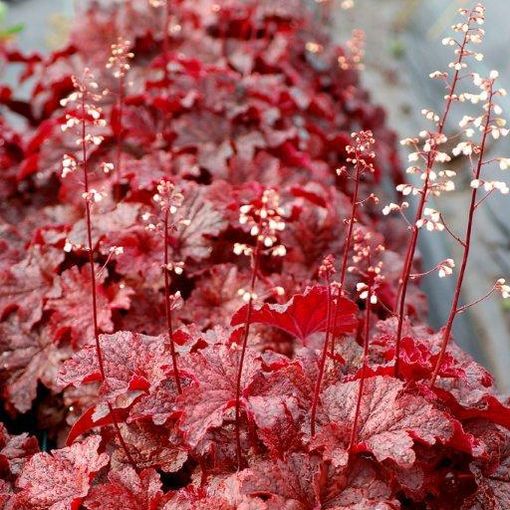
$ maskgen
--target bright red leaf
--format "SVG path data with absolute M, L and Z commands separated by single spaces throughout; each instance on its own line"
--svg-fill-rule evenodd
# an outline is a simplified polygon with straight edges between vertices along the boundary
M 251 318 L 251 322 L 263 324 L 281 329 L 304 342 L 312 334 L 316 332 L 325 331 L 327 319 L 327 288 L 317 285 L 306 290 L 304 294 L 297 294 L 287 303 L 283 305 L 273 304 L 264 304 L 260 307 L 255 306 Z M 356 312 L 357 308 L 353 302 L 345 298 L 340 298 L 341 301 L 336 323 L 332 328 L 333 335 L 338 335 L 353 332 L 357 324 Z M 238 325 L 244 323 L 246 316 L 246 304 L 232 317 L 232 325 Z

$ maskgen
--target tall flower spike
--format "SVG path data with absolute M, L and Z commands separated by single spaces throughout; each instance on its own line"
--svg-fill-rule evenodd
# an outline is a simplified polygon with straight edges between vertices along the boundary
M 375 154 L 373 148 L 375 141 L 372 131 L 365 131 L 355 132 L 351 134 L 352 144 L 347 146 L 346 149 L 348 156 L 346 160 L 349 166 L 337 170 L 337 175 L 345 175 L 347 179 L 354 182 L 354 187 L 351 200 L 351 207 L 350 216 L 343 221 L 347 228 L 344 239 L 343 251 L 339 273 L 339 295 L 345 294 L 345 283 L 349 261 L 349 257 L 352 249 L 354 229 L 357 222 L 358 209 L 368 200 L 378 201 L 377 197 L 372 194 L 365 198 L 360 200 L 360 185 L 363 178 L 375 172 L 374 164 Z M 340 311 L 340 299 L 335 307 L 333 324 L 336 324 L 337 318 Z M 334 351 L 335 338 L 333 336 L 331 344 L 331 350 Z
M 185 263 L 178 261 L 170 261 L 169 256 L 169 230 L 177 225 L 179 221 L 175 219 L 171 222 L 171 218 L 175 217 L 183 203 L 184 196 L 170 180 L 161 180 L 157 186 L 157 193 L 153 195 L 153 200 L 159 208 L 162 214 L 162 221 L 154 226 L 163 230 L 164 248 L 164 258 L 162 267 L 164 276 L 165 308 L 165 312 L 167 325 L 167 333 L 171 353 L 174 377 L 178 393 L 182 392 L 181 384 L 174 338 L 174 333 L 172 311 L 181 303 L 181 297 L 179 292 L 173 295 L 170 294 L 170 286 L 171 282 L 170 277 L 170 273 L 182 274 Z
M 375 141 L 372 131 L 361 131 L 351 133 L 352 145 L 346 145 L 346 151 L 348 155 L 346 161 L 350 165 L 349 170 L 346 166 L 341 172 L 337 171 L 337 173 L 346 174 L 349 180 L 354 181 L 354 188 L 352 196 L 350 216 L 343 222 L 348 226 L 345 237 L 340 272 L 340 278 L 339 283 L 341 293 L 344 288 L 349 256 L 352 246 L 354 227 L 357 222 L 357 215 L 359 207 L 365 202 L 359 196 L 361 182 L 366 174 L 373 174 L 375 171 L 373 163 L 375 156 L 373 148 Z
M 468 94 L 468 98 L 475 104 L 481 103 L 481 113 L 479 117 L 461 121 L 466 132 L 472 124 L 480 134 L 480 142 L 472 145 L 473 151 L 467 155 L 471 168 L 471 197 L 467 213 L 466 229 L 462 239 L 457 238 L 461 246 L 462 255 L 448 319 L 443 329 L 441 347 L 431 379 L 431 385 L 435 384 L 448 345 L 455 320 L 458 314 L 489 296 L 495 290 L 500 290 L 504 297 L 504 283 L 496 284 L 486 295 L 472 303 L 459 307 L 459 302 L 463 283 L 469 259 L 473 232 L 475 215 L 478 208 L 495 190 L 504 194 L 508 194 L 508 187 L 502 181 L 486 181 L 482 175 L 483 171 L 490 162 L 484 159 L 488 144 L 489 137 L 496 139 L 507 136 L 506 121 L 501 117 L 502 109 L 497 103 L 497 98 L 506 95 L 506 90 L 496 87 L 496 81 L 499 75 L 496 71 L 492 71 L 488 78 L 482 78 L 477 74 L 473 74 L 473 82 L 480 92 Z M 485 189 L 485 193 L 480 199 L 479 192 Z
M 480 60 L 482 55 L 471 49 L 473 45 L 480 43 L 483 38 L 484 33 L 480 26 L 483 22 L 485 13 L 482 5 L 478 4 L 471 10 L 459 9 L 462 20 L 452 26 L 453 31 L 460 36 L 460 41 L 451 36 L 442 40 L 444 45 L 454 48 L 455 59 L 449 65 L 450 72 L 435 71 L 430 78 L 444 80 L 447 91 L 442 114 L 438 115 L 428 109 L 422 112 L 427 120 L 433 123 L 433 129 L 421 132 L 419 138 L 407 138 L 401 142 L 414 150 L 409 156 L 410 166 L 407 173 L 420 175 L 421 185 L 403 184 L 396 189 L 406 196 L 417 196 L 418 201 L 414 220 L 410 227 L 411 232 L 399 281 L 399 289 L 396 306 L 397 323 L 395 357 L 395 374 L 398 378 L 400 371 L 400 355 L 402 334 L 405 317 L 407 292 L 418 243 L 420 228 L 426 223 L 425 210 L 430 195 L 438 195 L 443 192 L 453 190 L 455 186 L 452 181 L 453 173 L 449 171 L 436 172 L 435 168 L 438 163 L 446 163 L 452 158 L 441 148 L 448 141 L 444 131 L 453 104 L 467 100 L 465 96 L 458 94 L 457 88 L 470 59 Z M 440 224 L 427 222 L 432 226 Z
M 126 75 L 131 67 L 130 62 L 134 57 L 134 53 L 130 52 L 131 45 L 130 41 L 124 39 L 119 37 L 117 43 L 111 44 L 111 53 L 106 65 L 106 68 L 111 70 L 113 75 L 117 80 L 117 120 L 118 124 L 116 138 L 116 162 L 114 166 L 115 186 L 115 192 L 117 199 L 120 192 L 120 180 L 122 173 L 122 154 L 123 132 L 123 109 L 126 85 L 125 80 Z
M 370 341 L 370 327 L 372 307 L 378 303 L 378 296 L 377 292 L 384 279 L 382 272 L 383 262 L 379 259 L 381 255 L 385 250 L 383 245 L 374 245 L 371 233 L 363 234 L 361 231 L 356 233 L 356 240 L 355 247 L 356 255 L 352 258 L 355 262 L 355 266 L 351 267 L 351 272 L 357 274 L 362 280 L 356 284 L 356 290 L 359 299 L 365 301 L 365 310 L 363 340 L 363 348 L 362 369 L 356 404 L 355 413 L 352 426 L 348 450 L 350 452 L 355 444 L 358 431 L 359 419 L 361 412 L 361 407 L 368 368 Z
M 92 204 L 102 197 L 101 193 L 89 188 L 89 173 L 88 162 L 90 149 L 102 143 L 102 136 L 89 132 L 90 128 L 104 127 L 106 122 L 101 118 L 102 110 L 95 104 L 105 95 L 98 92 L 99 86 L 89 69 L 85 69 L 82 78 L 72 77 L 75 91 L 61 101 L 62 106 L 69 108 L 69 112 L 65 116 L 65 122 L 61 127 L 63 132 L 71 129 L 75 131 L 77 135 L 76 143 L 81 151 L 81 159 L 77 156 L 65 155 L 63 159 L 63 176 L 81 167 L 83 175 L 83 182 L 84 190 L 82 194 L 85 204 L 85 217 L 87 240 L 87 248 L 89 261 L 91 285 L 91 302 L 95 347 L 101 379 L 106 384 L 106 376 L 102 351 L 99 334 L 96 275 L 94 260 L 94 244 L 92 238 L 92 227 L 91 212 Z M 136 471 L 136 464 L 124 440 L 114 411 L 109 402 L 108 406 L 116 433 L 128 460 Z
M 240 431 L 240 423 L 241 385 L 244 361 L 249 336 L 251 319 L 253 308 L 253 302 L 257 297 L 255 293 L 255 286 L 260 264 L 260 259 L 263 254 L 274 256 L 283 256 L 287 253 L 284 245 L 278 242 L 279 233 L 285 229 L 284 210 L 280 206 L 280 197 L 276 190 L 269 188 L 265 188 L 259 197 L 247 204 L 241 206 L 239 212 L 239 223 L 249 229 L 250 235 L 254 238 L 255 248 L 244 244 L 236 243 L 233 249 L 235 254 L 250 256 L 252 271 L 249 290 L 240 289 L 239 293 L 247 304 L 246 312 L 236 384 L 235 424 L 236 442 L 236 451 L 238 467 L 242 467 L 243 461 Z

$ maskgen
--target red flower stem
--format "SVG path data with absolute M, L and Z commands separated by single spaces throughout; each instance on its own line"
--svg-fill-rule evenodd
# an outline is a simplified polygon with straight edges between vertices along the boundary
M 236 442 L 236 452 L 238 469 L 241 469 L 243 463 L 241 443 L 240 432 L 240 415 L 241 387 L 243 367 L 250 328 L 251 318 L 253 307 L 253 297 L 259 264 L 260 262 L 260 240 L 257 239 L 256 247 L 253 256 L 253 265 L 250 286 L 250 294 L 247 308 L 244 331 L 241 350 L 241 354 L 239 362 L 236 384 L 235 424 Z
M 86 113 L 85 106 L 85 94 L 83 91 L 82 102 L 82 119 L 81 124 L 82 132 L 81 134 L 82 162 L 85 197 L 86 224 L 88 248 L 88 255 L 90 271 L 92 301 L 93 323 L 95 341 L 96 353 L 101 376 L 106 381 L 102 351 L 99 338 L 99 331 L 97 311 L 97 298 L 96 279 L 94 263 L 94 255 L 92 237 L 92 227 L 90 201 L 88 195 L 89 191 L 88 170 L 88 160 L 86 142 L 86 124 L 85 117 Z
M 121 73 L 118 80 L 118 95 L 117 99 L 118 119 L 118 131 L 116 151 L 115 176 L 114 184 L 115 186 L 115 200 L 120 201 L 120 183 L 122 172 L 121 166 L 122 162 L 123 127 L 123 113 L 124 91 L 124 77 Z
M 458 314 L 463 309 L 458 307 L 459 300 L 470 252 L 472 236 L 477 199 L 478 188 L 472 188 L 470 205 L 469 209 L 464 242 L 463 255 L 458 276 L 448 319 L 443 333 L 441 347 L 430 382 L 430 386 L 434 386 L 446 351 L 455 319 Z M 493 94 L 492 85 L 488 103 L 490 105 L 488 110 L 482 139 L 474 179 L 479 180 L 483 164 L 483 160 L 491 118 L 491 113 Z
M 352 198 L 351 214 L 349 221 L 349 225 L 345 241 L 344 246 L 340 276 L 340 293 L 343 294 L 344 292 L 345 281 L 348 264 L 349 254 L 351 248 L 354 225 L 356 223 L 357 209 L 359 204 L 358 200 L 359 198 L 360 176 L 360 164 L 357 162 L 356 167 L 355 186 Z M 340 306 L 340 301 L 338 301 L 336 311 L 338 313 Z M 359 158 L 359 154 L 356 154 L 355 158 Z
M 331 331 L 331 320 L 332 316 L 331 309 L 331 302 L 332 298 L 330 280 L 328 275 L 327 280 L 327 311 L 326 334 L 319 366 L 319 372 L 315 387 L 311 411 L 311 436 L 313 437 L 315 434 L 316 416 L 320 392 L 324 375 L 325 368 L 330 335 Z
M 354 417 L 351 433 L 348 450 L 350 453 L 353 448 L 356 441 L 358 427 L 365 382 L 366 374 L 368 366 L 369 344 L 370 322 L 371 304 L 370 300 L 372 289 L 369 284 L 367 291 L 368 291 L 368 296 L 366 302 L 366 310 L 365 325 L 362 370 Z
M 85 198 L 86 224 L 91 284 L 93 324 L 96 353 L 102 382 L 106 383 L 106 377 L 102 352 L 100 341 L 99 332 L 97 308 L 97 295 L 96 278 L 94 262 L 94 252 L 92 238 L 92 227 L 90 201 L 88 194 L 89 192 L 88 169 L 88 159 L 86 143 L 86 125 L 85 92 L 82 92 L 81 109 L 82 118 L 81 125 L 81 135 L 82 163 L 84 184 Z M 107 402 L 114 426 L 118 436 L 121 446 L 124 451 L 129 462 L 136 471 L 138 471 L 137 466 L 122 436 L 118 422 L 111 404 Z
M 416 222 L 422 218 L 424 209 L 427 202 L 430 182 L 430 175 L 435 163 L 434 155 L 436 151 L 432 150 L 427 154 L 426 169 L 426 174 L 415 216 L 415 219 L 411 227 L 412 231 L 407 250 L 403 269 L 399 281 L 400 289 L 397 298 L 397 315 L 398 319 L 396 335 L 395 358 L 395 364 L 394 371 L 395 377 L 400 377 L 400 357 L 402 333 L 405 315 L 405 308 L 408 286 L 418 242 L 419 232 Z M 442 135 L 448 118 L 456 88 L 460 77 L 460 71 L 456 70 L 447 95 L 443 114 L 439 124 L 437 134 Z M 464 56 L 464 52 L 467 41 L 468 32 L 466 32 L 458 54 L 457 63 L 460 64 Z
M 337 321 L 341 306 L 341 302 L 340 297 L 344 295 L 345 291 L 345 282 L 350 250 L 352 245 L 352 240 L 354 229 L 354 224 L 356 223 L 357 209 L 359 205 L 358 198 L 359 200 L 360 177 L 361 171 L 360 164 L 356 163 L 355 186 L 352 198 L 351 212 L 349 220 L 349 224 L 344 243 L 342 261 L 340 270 L 339 289 L 339 293 L 334 316 L 333 325 L 336 326 Z M 331 351 L 331 355 L 334 356 L 335 340 L 335 336 L 332 334 Z M 356 159 L 360 155 L 356 153 Z
M 169 75 L 168 74 L 168 57 L 170 49 L 170 38 L 169 34 L 170 30 L 171 10 L 171 5 L 170 0 L 166 0 L 165 4 L 164 25 L 163 43 L 164 65 L 164 71 L 165 83 L 168 84 Z
M 167 325 L 167 330 L 171 353 L 174 376 L 178 393 L 181 394 L 182 392 L 176 354 L 175 345 L 173 334 L 172 313 L 170 299 L 170 280 L 168 267 L 169 261 L 169 252 L 168 248 L 169 242 L 168 230 L 169 224 L 169 212 L 167 208 L 165 212 L 164 223 L 164 268 L 165 302 L 165 309 Z

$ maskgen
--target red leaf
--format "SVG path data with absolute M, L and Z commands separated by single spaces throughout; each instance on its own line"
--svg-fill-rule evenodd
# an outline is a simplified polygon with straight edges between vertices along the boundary
M 268 449 L 272 458 L 282 458 L 286 452 L 300 449 L 302 439 L 301 426 L 308 416 L 310 405 L 310 395 L 313 391 L 313 386 L 299 363 L 288 363 L 287 365 L 266 375 L 262 375 L 253 383 L 248 397 L 250 417 L 254 420 L 260 437 Z
M 92 421 L 94 422 L 110 413 L 106 401 L 115 408 L 127 409 L 142 393 L 154 390 L 168 377 L 169 354 L 166 352 L 163 337 L 154 337 L 128 332 L 121 331 L 111 335 L 101 335 L 100 339 L 105 377 L 102 387 L 101 401 L 96 408 Z M 77 387 L 82 384 L 101 380 L 95 345 L 89 345 L 78 352 L 62 366 L 58 379 L 61 386 L 73 385 Z
M 137 224 L 140 204 L 124 203 L 119 203 L 113 210 L 101 213 L 95 213 L 93 218 L 92 227 L 92 237 L 95 243 L 98 243 L 109 236 L 125 231 Z M 74 224 L 68 236 L 68 241 L 77 246 L 87 246 L 87 233 L 86 220 L 82 219 Z
M 114 417 L 116 419 L 117 423 L 123 421 L 127 413 L 125 410 L 120 410 L 116 409 L 99 419 L 94 419 L 94 414 L 96 410 L 96 406 L 90 408 L 84 413 L 79 418 L 73 425 L 70 430 L 66 442 L 66 446 L 71 446 L 78 437 L 90 431 L 95 428 L 103 427 L 115 423 Z
M 60 290 L 57 297 L 47 300 L 46 309 L 54 312 L 51 318 L 51 326 L 56 340 L 60 339 L 66 332 L 70 331 L 72 343 L 84 345 L 92 341 L 94 334 L 92 315 L 91 287 L 90 270 L 89 265 L 83 265 L 81 270 L 74 266 L 63 272 L 59 280 Z M 129 307 L 129 296 L 132 292 L 126 287 L 122 288 L 112 286 L 111 293 L 104 283 L 107 275 L 104 269 L 99 277 L 96 269 L 96 281 L 98 324 L 101 331 L 109 332 L 113 330 L 112 310 L 119 308 L 123 309 Z
M 399 503 L 392 499 L 389 487 L 377 478 L 375 470 L 365 461 L 358 461 L 352 464 L 349 470 L 341 471 L 330 469 L 316 457 L 304 454 L 293 454 L 284 462 L 261 462 L 240 474 L 241 484 L 241 492 L 248 495 L 262 497 L 270 502 L 268 509 L 290 508 L 298 510 L 330 509 L 335 510 L 372 510 L 376 509 L 387 510 L 400 508 Z
M 128 424 L 120 424 L 120 428 L 123 439 L 138 469 L 155 469 L 170 473 L 176 473 L 182 468 L 188 458 L 188 453 L 182 442 L 182 438 L 176 435 L 176 430 L 158 426 L 143 420 L 134 423 Z M 111 443 L 117 447 L 112 456 L 112 466 L 123 466 L 130 465 L 130 461 L 126 457 L 124 448 L 119 443 L 118 434 L 113 434 Z
M 224 345 L 215 345 L 207 348 L 196 354 L 192 354 L 184 360 L 184 370 L 196 381 L 192 385 L 184 389 L 182 394 L 178 399 L 177 407 L 184 412 L 178 423 L 187 440 L 192 446 L 196 446 L 209 430 L 222 424 L 226 411 L 235 405 L 237 371 L 240 355 L 240 350 L 230 348 Z M 255 375 L 260 370 L 261 364 L 258 354 L 251 349 L 247 349 L 244 365 L 242 384 L 242 403 L 246 407 L 245 394 Z
M 390 459 L 403 466 L 411 466 L 415 461 L 416 457 L 413 447 L 415 440 L 431 446 L 438 441 L 446 442 L 453 436 L 453 427 L 449 418 L 442 412 L 436 409 L 423 398 L 403 392 L 404 383 L 393 378 L 376 376 L 365 379 L 365 386 L 360 411 L 360 417 L 358 425 L 356 451 L 367 451 L 372 453 L 379 462 Z M 350 431 L 353 424 L 360 381 L 334 384 L 324 391 L 322 402 L 328 420 Z
M 0 477 L 7 478 L 11 475 L 18 475 L 30 457 L 39 451 L 37 439 L 26 434 L 14 436 L 9 434 L 4 426 L 0 423 Z M 4 464 L 8 469 L 8 473 L 4 473 Z
M 463 503 L 462 510 L 505 510 L 510 507 L 510 438 L 507 431 L 483 421 L 473 423 L 480 428 L 479 432 L 483 441 L 490 445 L 491 457 L 489 462 L 485 463 L 478 461 L 471 463 L 470 470 L 473 474 L 477 485 L 477 490 Z
M 117 472 L 111 472 L 108 476 L 108 482 L 93 488 L 89 495 L 84 503 L 85 507 L 90 510 L 156 510 L 162 500 L 162 494 L 160 477 L 154 469 L 147 469 L 137 473 L 131 466 L 127 466 Z
M 69 356 L 69 349 L 54 344 L 47 328 L 41 330 L 35 329 L 29 331 L 16 314 L 11 314 L 4 322 L 0 323 L 0 351 L 2 355 L 2 364 L 0 368 L 0 385 L 4 398 L 21 413 L 29 411 L 37 394 L 37 386 L 40 381 L 48 388 L 56 390 L 57 388 L 55 377 L 62 360 Z
M 317 285 L 306 290 L 304 294 L 297 294 L 287 303 L 283 305 L 273 304 L 264 304 L 258 308 L 253 309 L 251 323 L 259 323 L 279 328 L 304 341 L 312 334 L 316 332 L 325 331 L 327 316 L 327 288 Z M 340 298 L 341 304 L 336 323 L 332 329 L 334 335 L 353 332 L 357 324 L 356 312 L 357 308 L 353 302 L 345 298 Z M 233 316 L 231 323 L 234 326 L 245 323 L 247 304 Z
M 25 466 L 17 482 L 17 486 L 21 491 L 16 498 L 22 505 L 30 505 L 29 508 L 43 510 L 62 510 L 77 509 L 82 499 L 87 496 L 90 489 L 93 476 L 108 463 L 108 456 L 104 453 L 98 454 L 98 450 L 101 440 L 99 436 L 91 436 L 80 443 L 48 453 L 39 453 L 33 456 Z
M 210 256 L 212 249 L 211 244 L 211 239 L 221 233 L 227 225 L 222 213 L 218 208 L 208 197 L 207 188 L 202 188 L 191 183 L 182 190 L 185 198 L 183 205 L 180 211 L 182 215 L 189 223 L 180 225 L 175 236 L 175 250 L 181 259 L 189 258 L 199 261 Z
M 125 230 L 121 230 L 117 233 L 108 236 L 107 247 L 120 246 L 123 248 L 123 253 L 115 256 L 115 270 L 120 274 L 125 276 L 130 280 L 142 283 L 146 286 L 157 288 L 162 286 L 163 277 L 163 273 L 161 269 L 164 244 L 160 236 L 148 231 L 141 225 Z
M 286 461 L 268 462 L 261 462 L 241 474 L 241 493 L 252 496 L 273 496 L 278 498 L 282 508 L 287 506 L 301 510 L 320 508 L 321 479 L 325 468 L 320 462 L 318 458 L 302 454 L 292 454 Z
M 52 292 L 53 281 L 55 277 L 56 269 L 64 259 L 64 253 L 58 250 L 52 249 L 44 252 L 38 247 L 33 247 L 22 261 L 14 265 L 7 270 L 0 273 L 0 317 L 15 309 L 20 319 L 29 330 L 42 317 L 43 305 L 46 299 Z

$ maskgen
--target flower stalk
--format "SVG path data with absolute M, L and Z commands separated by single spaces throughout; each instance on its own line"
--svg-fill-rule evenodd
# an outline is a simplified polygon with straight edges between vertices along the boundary
M 120 200 L 120 188 L 122 173 L 122 156 L 123 134 L 123 111 L 126 85 L 125 81 L 126 75 L 131 68 L 130 62 L 134 57 L 134 53 L 129 51 L 131 44 L 129 41 L 119 37 L 117 43 L 112 44 L 111 49 L 111 54 L 105 67 L 111 70 L 114 77 L 117 81 L 117 97 L 116 101 L 117 113 L 117 122 L 116 151 L 114 169 L 114 196 L 117 202 Z
M 319 275 L 326 280 L 327 296 L 327 308 L 326 331 L 321 357 L 319 363 L 319 371 L 315 386 L 311 410 L 311 436 L 315 436 L 316 424 L 316 416 L 321 388 L 325 369 L 329 341 L 334 325 L 332 325 L 332 313 L 333 299 L 331 285 L 331 275 L 335 273 L 334 264 L 334 259 L 332 255 L 328 255 L 324 260 L 319 269 Z
M 402 271 L 399 281 L 399 291 L 397 297 L 395 311 L 397 318 L 397 325 L 395 343 L 395 360 L 394 371 L 395 377 L 400 377 L 401 368 L 400 361 L 401 343 L 405 318 L 407 292 L 417 248 L 420 230 L 419 223 L 423 218 L 427 202 L 433 188 L 437 188 L 434 181 L 436 176 L 434 170 L 436 162 L 449 161 L 449 157 L 438 151 L 438 146 L 447 141 L 444 132 L 453 102 L 459 100 L 456 92 L 462 72 L 467 66 L 464 61 L 467 56 L 472 56 L 473 52 L 466 50 L 469 42 L 478 42 L 479 29 L 473 26 L 483 23 L 484 12 L 482 7 L 478 5 L 470 11 L 460 11 L 467 18 L 466 22 L 454 25 L 453 29 L 464 34 L 460 43 L 448 37 L 442 41 L 446 45 L 456 46 L 457 59 L 449 66 L 455 70 L 446 95 L 442 116 L 440 117 L 427 110 L 422 111 L 426 118 L 437 122 L 437 130 L 433 133 L 427 133 L 426 150 L 422 152 L 417 147 L 417 139 L 404 140 L 402 144 L 411 144 L 417 148 L 416 157 L 421 156 L 425 159 L 425 169 L 422 175 L 423 185 L 419 190 L 409 185 L 401 185 L 396 189 L 406 194 L 412 193 L 419 195 L 415 216 L 410 228 L 411 232 L 407 248 Z M 445 78 L 445 73 L 436 72 L 431 74 L 432 78 Z M 417 167 L 411 167 L 410 171 L 415 171 Z
M 180 292 L 172 295 L 170 291 L 171 283 L 170 273 L 182 274 L 184 265 L 184 262 L 179 262 L 171 261 L 169 252 L 170 240 L 170 230 L 176 227 L 177 222 L 169 217 L 177 214 L 184 201 L 184 196 L 171 181 L 164 179 L 157 184 L 157 192 L 153 197 L 153 201 L 159 206 L 162 216 L 162 220 L 158 223 L 152 223 L 148 226 L 149 230 L 162 229 L 164 249 L 163 250 L 163 263 L 162 267 L 164 278 L 164 299 L 168 341 L 170 348 L 174 378 L 178 393 L 182 394 L 182 388 L 178 365 L 176 348 L 174 339 L 173 316 L 173 309 L 181 299 Z M 188 220 L 182 219 L 177 223 L 188 224 Z
M 355 412 L 349 441 L 348 452 L 352 451 L 356 442 L 357 434 L 358 429 L 365 383 L 365 380 L 367 376 L 369 353 L 369 338 L 370 330 L 371 308 L 372 305 L 370 297 L 372 294 L 372 286 L 369 284 L 366 288 L 367 295 L 366 304 L 363 343 L 363 354 L 361 375 L 356 403 Z
M 75 91 L 67 98 L 61 101 L 62 105 L 66 106 L 70 103 L 76 103 L 78 113 L 66 114 L 66 122 L 62 126 L 62 132 L 71 129 L 76 129 L 78 133 L 78 140 L 81 151 L 81 161 L 77 161 L 73 156 L 64 155 L 62 176 L 81 167 L 83 179 L 83 195 L 85 206 L 85 217 L 87 244 L 88 262 L 90 270 L 91 288 L 91 307 L 93 324 L 95 348 L 102 384 L 108 385 L 101 344 L 98 317 L 96 271 L 94 260 L 94 245 L 92 235 L 92 223 L 91 204 L 100 201 L 103 197 L 102 193 L 90 188 L 89 183 L 89 169 L 88 164 L 89 158 L 88 147 L 101 145 L 102 137 L 88 132 L 87 128 L 89 123 L 94 127 L 104 127 L 105 121 L 101 117 L 101 109 L 93 104 L 103 97 L 97 92 L 98 86 L 89 70 L 85 69 L 82 81 L 73 76 Z M 122 435 L 118 421 L 111 403 L 107 402 L 112 422 L 121 446 L 129 462 L 136 471 L 137 466 Z
M 244 363 L 249 337 L 253 304 L 257 297 L 255 290 L 262 255 L 266 253 L 272 256 L 285 256 L 286 250 L 284 246 L 278 243 L 278 233 L 284 230 L 285 226 L 283 209 L 279 205 L 279 196 L 274 189 L 268 188 L 263 190 L 261 196 L 251 202 L 240 207 L 239 224 L 248 226 L 250 234 L 255 240 L 255 247 L 240 243 L 235 243 L 233 250 L 235 254 L 249 256 L 251 261 L 251 273 L 250 286 L 248 291 L 240 289 L 238 293 L 247 304 L 241 348 L 236 380 L 235 425 L 237 468 L 242 469 L 244 462 L 241 441 L 241 392 Z
M 350 176 L 346 167 L 341 168 L 336 171 L 338 175 L 345 175 L 354 181 L 354 188 L 351 203 L 351 209 L 349 218 L 345 219 L 344 223 L 348 225 L 344 241 L 342 258 L 340 267 L 339 288 L 339 298 L 345 294 L 345 283 L 349 261 L 349 256 L 352 248 L 353 242 L 354 227 L 357 222 L 358 208 L 363 205 L 366 200 L 361 201 L 359 196 L 361 180 L 366 173 L 374 173 L 373 161 L 375 158 L 375 154 L 372 148 L 375 143 L 372 131 L 362 131 L 357 133 L 352 133 L 353 144 L 345 147 L 348 154 L 347 163 L 354 164 L 354 175 Z M 342 300 L 338 299 L 336 305 L 332 323 L 336 324 L 340 311 Z M 335 338 L 332 334 L 331 350 L 331 354 L 334 355 Z M 375 195 L 371 195 L 367 198 L 377 201 Z
M 481 175 L 484 164 L 484 157 L 487 147 L 488 136 L 492 131 L 491 125 L 493 120 L 492 115 L 495 106 L 493 102 L 495 93 L 494 83 L 498 73 L 491 73 L 491 78 L 482 82 L 482 88 L 488 96 L 487 103 L 487 111 L 485 115 L 485 120 L 482 126 L 482 138 L 479 146 L 476 151 L 477 155 L 477 160 L 471 183 L 472 188 L 470 202 L 468 210 L 465 234 L 461 244 L 462 248 L 462 257 L 447 321 L 443 331 L 440 351 L 430 381 L 431 386 L 435 385 L 448 344 L 456 317 L 466 309 L 465 307 L 459 307 L 459 301 L 467 267 L 471 249 L 475 215 L 477 209 L 479 188 L 478 184 L 481 180 Z

